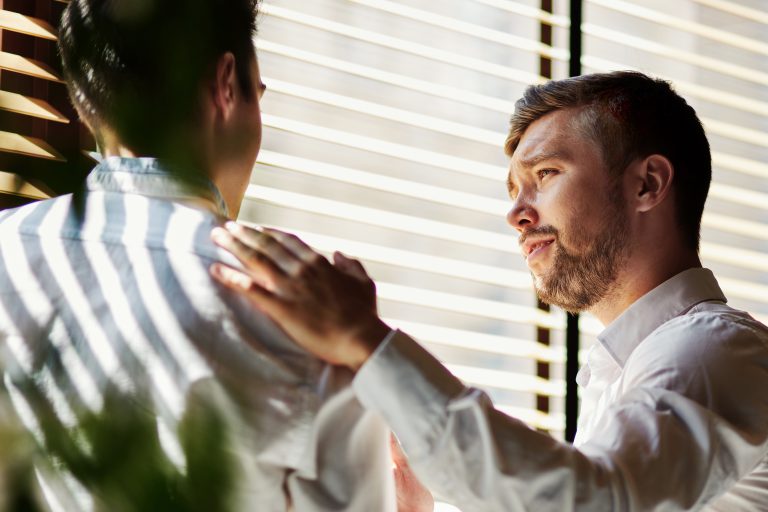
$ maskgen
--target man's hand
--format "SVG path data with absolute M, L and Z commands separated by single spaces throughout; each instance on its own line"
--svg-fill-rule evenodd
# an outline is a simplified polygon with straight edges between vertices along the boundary
M 280 231 L 268 229 L 256 230 L 230 221 L 225 228 L 215 228 L 211 235 L 214 242 L 237 257 L 245 268 L 244 272 L 218 263 L 211 266 L 212 276 L 225 285 L 241 293 L 257 308 L 269 316 L 293 339 L 312 354 L 333 364 L 344 365 L 354 370 L 359 369 L 389 332 L 390 328 L 378 317 L 375 286 L 360 263 L 337 252 L 332 263 L 295 236 Z

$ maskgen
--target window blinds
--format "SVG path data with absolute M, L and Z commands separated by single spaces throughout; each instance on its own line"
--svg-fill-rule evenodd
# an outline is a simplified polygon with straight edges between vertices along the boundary
M 561 401 L 565 390 L 562 378 L 564 314 L 537 308 L 531 280 L 517 246 L 516 235 L 506 223 L 506 160 L 502 147 L 513 106 L 527 84 L 544 80 L 539 73 L 540 56 L 565 64 L 569 52 L 540 42 L 541 19 L 549 16 L 531 3 L 468 1 L 321 0 L 309 3 L 296 0 L 267 1 L 257 42 L 263 78 L 269 89 L 262 105 L 267 133 L 240 219 L 281 227 L 299 234 L 321 251 L 339 250 L 362 259 L 377 282 L 382 312 L 390 323 L 416 336 L 460 378 L 489 392 L 501 408 L 536 427 L 558 433 L 564 429 Z M 545 378 L 537 373 L 537 362 L 553 369 Z M 548 407 L 537 407 L 537 397 L 552 398 Z M 549 345 L 537 334 L 544 329 L 550 335 Z
M 56 26 L 66 2 L 47 0 L 3 0 L 0 4 L 0 210 L 76 189 L 91 164 L 81 153 L 81 149 L 92 147 L 92 142 L 79 123 L 69 123 L 77 117 L 70 104 L 61 75 L 56 48 L 57 33 Z

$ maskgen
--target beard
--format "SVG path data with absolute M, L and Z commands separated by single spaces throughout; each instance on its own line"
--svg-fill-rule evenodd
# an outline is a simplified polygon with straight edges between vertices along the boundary
M 573 236 L 580 232 L 578 228 L 566 230 L 565 235 L 571 234 L 572 242 L 571 247 L 587 246 L 586 250 L 579 253 L 567 251 L 562 243 L 560 232 L 552 226 L 545 226 L 529 231 L 526 236 L 535 234 L 552 235 L 556 238 L 553 243 L 554 255 L 551 267 L 546 273 L 538 276 L 533 274 L 535 290 L 541 301 L 561 308 L 571 313 L 575 313 L 587 310 L 607 296 L 613 289 L 621 266 L 626 256 L 628 241 L 628 220 L 620 204 L 611 204 L 605 215 L 606 223 L 597 237 L 590 242 L 583 234 L 580 241 Z M 563 237 L 568 241 L 569 237 Z

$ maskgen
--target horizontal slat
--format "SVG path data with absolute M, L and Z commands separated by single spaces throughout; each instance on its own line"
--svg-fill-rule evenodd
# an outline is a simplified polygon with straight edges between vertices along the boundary
M 19 175 L 0 171 L 0 194 L 6 194 L 33 199 L 48 199 L 50 195 L 36 186 L 31 184 Z
M 546 80 L 540 75 L 451 52 L 362 29 L 349 25 L 335 22 L 269 4 L 263 4 L 263 12 L 268 15 L 332 33 L 438 62 L 526 84 L 539 82 Z
M 364 207 L 338 201 L 266 187 L 250 184 L 245 197 L 250 200 L 257 200 L 290 208 L 361 223 L 463 244 L 474 245 L 505 252 L 519 252 L 517 238 L 485 230 L 476 229 L 368 207 Z
M 51 67 L 44 63 L 36 60 L 5 52 L 0 52 L 0 69 L 3 69 L 38 78 L 63 83 L 61 78 Z
M 742 17 L 753 22 L 768 24 L 768 12 L 759 9 L 755 9 L 735 2 L 724 0 L 692 0 L 698 3 L 705 6 L 720 10 L 726 13 Z
M 506 322 L 538 326 L 553 329 L 561 330 L 565 328 L 565 315 L 558 312 L 548 313 L 538 309 L 519 305 L 449 293 L 440 292 L 385 282 L 377 282 L 377 288 L 379 299 L 387 300 L 429 308 Z
M 420 200 L 425 200 L 436 203 L 487 214 L 497 217 L 504 216 L 511 205 L 508 202 L 480 195 L 467 193 L 454 190 L 352 169 L 266 150 L 259 152 L 259 163 L 336 181 L 409 197 Z M 499 187 L 504 186 L 500 180 Z
M 505 179 L 507 173 L 506 168 L 433 151 L 425 150 L 413 146 L 385 141 L 377 138 L 369 137 L 294 120 L 273 115 L 263 114 L 263 121 L 266 126 L 311 138 L 399 159 L 501 182 Z
M 470 384 L 506 390 L 528 392 L 551 397 L 563 397 L 565 393 L 565 382 L 560 380 L 547 380 L 531 375 L 519 374 L 513 372 L 451 364 L 445 366 L 457 377 L 463 381 Z
M 15 113 L 56 122 L 65 123 L 69 123 L 69 120 L 57 110 L 45 101 L 39 99 L 27 97 L 20 94 L 0 90 L 0 110 L 4 110 Z
M 437 97 L 447 99 L 460 103 L 509 114 L 514 110 L 514 103 L 509 101 L 477 93 L 477 92 L 414 78 L 404 75 L 329 57 L 325 55 L 302 50 L 263 39 L 259 39 L 256 44 L 261 52 L 267 52 L 345 73 L 414 91 Z
M 701 242 L 701 255 L 705 258 L 729 264 L 734 266 L 761 271 L 768 272 L 768 254 L 761 252 L 748 250 L 737 247 L 724 245 L 708 242 Z
M 531 359 L 549 363 L 563 363 L 565 359 L 563 349 L 557 349 L 532 341 L 506 337 L 471 331 L 443 327 L 397 319 L 385 318 L 385 322 L 393 327 L 399 329 L 420 341 L 435 345 L 479 351 L 492 354 Z
M 45 141 L 32 137 L 25 136 L 15 133 L 0 131 L 0 151 L 10 153 L 40 158 L 49 160 L 66 161 L 64 157 Z
M 546 24 L 564 28 L 570 27 L 570 19 L 565 16 L 556 15 L 540 9 L 508 0 L 474 0 L 474 2 L 523 16 L 532 18 Z
M 768 45 L 760 41 L 745 37 L 710 26 L 680 18 L 680 17 L 654 10 L 640 5 L 636 2 L 629 2 L 622 0 L 589 0 L 589 3 L 630 15 L 637 18 L 656 23 L 675 29 L 740 49 L 768 56 Z
M 752 190 L 733 186 L 717 182 L 715 182 L 710 185 L 709 197 L 720 199 L 759 209 L 768 210 L 768 193 L 759 192 Z
M 702 225 L 707 227 L 741 235 L 748 237 L 757 239 L 768 240 L 768 224 L 760 223 L 733 216 L 705 212 L 702 218 Z
M 56 30 L 51 24 L 44 20 L 24 15 L 16 12 L 0 9 L 0 28 L 19 33 L 55 41 L 57 39 Z
M 387 13 L 448 30 L 454 33 L 466 35 L 512 48 L 539 54 L 552 59 L 565 60 L 569 59 L 569 50 L 553 47 L 532 39 L 522 37 L 506 32 L 495 30 L 489 27 L 478 25 L 436 14 L 432 12 L 414 8 L 387 0 L 349 0 L 356 3 Z
M 711 134 L 715 134 L 723 137 L 763 147 L 768 147 L 768 133 L 764 131 L 760 131 L 746 128 L 735 124 L 704 117 L 700 118 L 707 132 Z
M 768 164 L 758 161 L 716 151 L 712 151 L 712 162 L 714 166 L 724 168 L 730 170 L 768 179 Z
M 741 66 L 722 60 L 712 58 L 696 53 L 678 49 L 669 45 L 643 38 L 630 35 L 625 31 L 620 31 L 589 23 L 584 23 L 582 27 L 583 34 L 600 38 L 610 42 L 647 52 L 663 58 L 668 58 L 754 83 L 762 85 L 768 85 L 768 73 Z
M 408 125 L 436 132 L 490 145 L 499 148 L 503 147 L 505 136 L 504 132 L 496 132 L 417 113 L 411 111 L 391 107 L 376 103 L 336 94 L 322 90 L 271 78 L 264 77 L 264 82 L 268 85 L 270 92 L 277 92 L 310 101 Z
M 718 277 L 718 281 L 722 287 L 726 296 L 734 296 L 763 303 L 768 302 L 768 285 L 762 284 L 724 277 Z
M 675 88 L 681 95 L 700 98 L 711 103 L 741 110 L 756 115 L 768 116 L 768 103 L 763 101 L 737 94 L 727 91 L 708 87 L 690 82 L 679 80 L 673 80 L 668 77 L 660 76 L 658 77 L 673 82 Z

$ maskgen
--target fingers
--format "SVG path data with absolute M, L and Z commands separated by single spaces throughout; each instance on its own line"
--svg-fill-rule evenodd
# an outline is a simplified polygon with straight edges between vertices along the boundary
M 240 239 L 223 229 L 217 227 L 212 231 L 211 236 L 212 240 L 219 246 L 233 254 L 236 258 L 242 262 L 246 269 L 254 275 L 259 277 L 261 282 L 272 285 L 273 286 L 281 282 L 287 277 L 284 269 L 276 264 L 272 259 L 264 254 L 258 249 L 244 243 Z
M 233 222 L 227 222 L 225 228 L 234 236 L 239 238 L 247 245 L 263 253 L 284 270 L 288 274 L 295 274 L 302 260 L 291 250 L 283 243 L 265 229 L 255 229 Z
M 284 246 L 304 262 L 312 264 L 320 262 L 326 259 L 295 235 L 271 228 L 264 228 L 264 232 L 278 241 Z
M 301 263 L 295 255 L 284 248 L 281 244 L 271 237 L 254 229 L 230 222 L 226 224 L 227 229 L 216 227 L 211 234 L 212 240 L 218 245 L 231 253 L 243 263 L 246 268 L 267 275 L 275 283 L 286 275 L 294 274 Z
M 210 272 L 213 278 L 225 286 L 239 292 L 244 292 L 247 298 L 259 309 L 270 315 L 276 315 L 281 313 L 283 308 L 280 298 L 275 294 L 254 281 L 251 277 L 241 272 L 219 263 L 214 263 L 210 268 Z
M 228 287 L 238 290 L 245 291 L 249 291 L 255 283 L 251 277 L 245 274 L 220 263 L 214 263 L 210 268 L 211 275 L 218 281 Z
M 263 234 L 263 230 L 259 227 L 250 227 L 231 221 L 227 221 L 223 227 L 229 232 L 251 247 L 258 247 L 259 243 L 258 240 Z
M 350 258 L 340 252 L 336 251 L 333 255 L 335 265 L 344 272 L 357 278 L 366 281 L 370 279 L 362 264 L 358 260 Z

